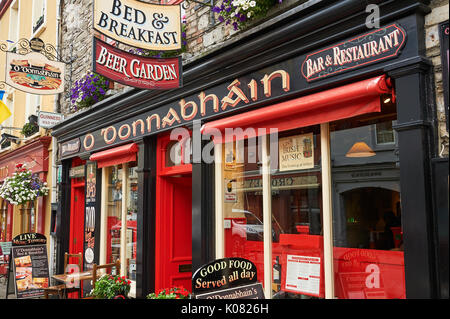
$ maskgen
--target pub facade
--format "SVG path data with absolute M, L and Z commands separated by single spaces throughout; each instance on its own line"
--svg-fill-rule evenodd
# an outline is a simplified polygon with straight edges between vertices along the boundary
M 439 155 L 439 141 L 435 117 L 434 68 L 425 53 L 425 17 L 433 11 L 426 1 L 383 1 L 378 4 L 380 11 L 379 27 L 367 27 L 366 1 L 308 1 L 286 7 L 283 12 L 231 37 L 204 54 L 185 59 L 182 68 L 182 86 L 169 90 L 126 89 L 67 119 L 54 127 L 52 135 L 58 139 L 58 163 L 61 167 L 60 194 L 56 231 L 60 244 L 57 251 L 60 261 L 65 251 L 84 253 L 84 266 L 121 259 L 121 273 L 132 280 L 132 296 L 140 298 L 160 289 L 176 286 L 192 287 L 191 274 L 212 260 L 227 257 L 241 257 L 251 260 L 257 267 L 257 280 L 263 284 L 266 298 L 393 299 L 448 297 L 448 273 L 441 266 L 449 256 L 441 248 L 445 246 L 445 200 L 440 197 L 449 187 L 436 176 L 448 176 L 448 159 Z

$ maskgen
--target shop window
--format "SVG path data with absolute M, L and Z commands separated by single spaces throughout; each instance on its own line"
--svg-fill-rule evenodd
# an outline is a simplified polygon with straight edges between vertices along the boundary
M 20 209 L 21 219 L 21 232 L 24 233 L 34 233 L 36 230 L 36 216 L 37 218 L 36 209 L 36 205 L 35 201 L 29 201 L 22 205 Z
M 7 229 L 7 210 L 8 204 L 6 200 L 1 200 L 0 205 L 0 242 L 2 242 L 6 241 Z
M 344 123 L 332 123 L 333 130 L 330 137 L 333 181 L 333 224 L 334 246 L 333 250 L 334 266 L 334 291 L 336 298 L 347 299 L 396 299 L 405 298 L 404 259 L 401 220 L 401 206 L 398 161 L 398 156 L 395 152 L 374 147 L 369 138 L 375 127 L 376 144 L 386 144 L 395 142 L 392 130 L 392 118 L 395 114 L 387 112 L 381 115 L 380 122 L 363 125 L 371 120 L 362 118 Z M 367 146 L 373 152 L 363 151 L 359 152 L 355 151 L 352 156 L 348 156 L 353 146 L 362 141 L 368 141 Z
M 137 197 L 138 185 L 136 169 L 136 162 L 129 162 L 123 164 L 107 167 L 103 171 L 105 175 L 104 180 L 107 180 L 106 224 L 104 225 L 106 232 L 106 243 L 102 244 L 106 257 L 105 263 L 111 263 L 118 259 L 121 261 L 121 267 L 123 274 L 132 281 L 136 281 L 136 257 L 137 227 L 136 223 L 137 217 Z
M 216 202 L 216 217 L 223 222 L 223 235 L 220 227 L 216 227 L 216 254 L 221 257 L 243 257 L 255 263 L 258 271 L 257 280 L 263 284 L 267 298 L 324 298 L 359 299 L 384 298 L 388 299 L 405 298 L 404 260 L 402 237 L 398 153 L 389 148 L 376 146 L 381 142 L 385 144 L 395 143 L 395 135 L 390 132 L 396 117 L 395 105 L 384 103 L 381 112 L 314 126 L 279 132 L 277 148 L 267 147 L 268 143 L 272 144 L 273 135 L 246 139 L 215 146 L 216 165 L 221 165 L 220 169 L 216 168 L 215 196 Z M 265 146 L 258 145 L 260 139 L 265 141 Z M 222 236 L 224 245 L 220 245 Z
M 223 161 L 222 170 L 224 186 L 223 207 L 225 247 L 225 257 L 242 257 L 251 260 L 257 267 L 258 281 L 270 286 L 274 298 L 310 298 L 323 297 L 323 274 L 321 278 L 323 259 L 322 220 L 322 204 L 320 150 L 320 127 L 312 127 L 307 129 L 288 131 L 279 135 L 276 161 L 272 156 L 271 163 L 270 185 L 271 201 L 270 207 L 272 252 L 271 259 L 272 283 L 265 282 L 264 276 L 266 259 L 264 253 L 264 189 L 262 171 L 261 145 L 256 137 L 242 141 L 227 143 L 222 146 Z M 306 277 L 300 280 L 296 273 L 299 268 L 306 265 L 313 265 Z

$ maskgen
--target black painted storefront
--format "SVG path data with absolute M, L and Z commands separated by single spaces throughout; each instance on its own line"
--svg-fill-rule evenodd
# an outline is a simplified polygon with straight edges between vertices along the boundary
M 439 237 L 448 225 L 439 225 L 445 219 L 442 215 L 442 198 L 434 196 L 441 184 L 435 181 L 432 159 L 437 157 L 436 142 L 437 138 L 433 84 L 433 70 L 431 62 L 425 57 L 425 45 L 424 16 L 430 12 L 427 1 L 377 1 L 381 10 L 381 27 L 396 23 L 406 31 L 406 42 L 400 54 L 396 57 L 328 77 L 311 83 L 303 82 L 293 83 L 291 92 L 273 92 L 272 96 L 248 104 L 242 103 L 217 114 L 211 112 L 200 118 L 202 122 L 261 107 L 384 74 L 393 79 L 397 100 L 397 124 L 394 128 L 398 135 L 404 240 L 406 288 L 407 298 L 432 298 L 445 297 L 445 290 L 441 287 L 448 287 L 448 263 L 446 276 L 439 261 L 449 257 L 441 250 L 445 245 L 445 234 L 438 247 Z M 86 135 L 115 124 L 130 123 L 141 116 L 160 112 L 165 115 L 170 106 L 178 106 L 179 100 L 191 101 L 201 92 L 214 93 L 220 98 L 227 95 L 226 87 L 238 77 L 244 84 L 254 78 L 258 80 L 275 64 L 300 72 L 301 64 L 293 64 L 298 58 L 367 32 L 366 21 L 366 1 L 348 0 L 344 1 L 319 1 L 308 7 L 300 9 L 294 7 L 285 13 L 285 19 L 274 21 L 268 27 L 250 31 L 239 40 L 227 45 L 184 66 L 183 88 L 169 91 L 145 91 L 134 89 L 121 93 L 102 101 L 92 108 L 76 115 L 54 127 L 53 134 L 61 145 L 80 137 L 81 144 Z M 153 290 L 155 266 L 154 254 L 156 165 L 156 136 L 157 131 L 128 139 L 126 143 L 133 141 L 139 145 L 138 160 L 138 179 L 139 183 L 137 233 L 137 296 L 144 296 Z M 214 258 L 214 165 L 202 163 L 199 158 L 194 158 L 192 169 L 192 231 L 193 271 Z M 69 226 L 70 194 L 68 171 L 74 155 L 86 160 L 94 151 L 106 149 L 111 146 L 103 144 L 88 150 L 80 146 L 81 151 L 61 158 L 63 177 L 61 185 L 62 197 L 60 215 L 61 226 L 59 234 L 60 258 L 68 246 L 66 235 Z M 160 129 L 159 133 L 178 126 L 194 127 L 191 121 Z M 116 140 L 111 145 L 121 145 L 120 141 Z

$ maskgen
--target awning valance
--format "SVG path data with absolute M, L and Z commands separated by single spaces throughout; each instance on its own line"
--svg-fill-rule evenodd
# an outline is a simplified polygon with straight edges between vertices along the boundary
M 202 134 L 212 135 L 215 142 L 222 142 L 221 137 L 225 137 L 227 142 L 236 139 L 248 138 L 263 134 L 267 134 L 271 128 L 275 128 L 279 131 L 284 131 L 348 118 L 368 113 L 381 111 L 380 94 L 392 94 L 390 83 L 384 75 L 373 78 L 287 101 L 207 123 L 201 129 Z M 231 136 L 227 134 L 226 129 L 234 129 L 239 128 L 243 130 L 235 130 Z M 216 135 L 220 130 L 221 136 Z
M 132 143 L 95 153 L 88 158 L 92 161 L 97 161 L 97 167 L 100 168 L 109 166 L 116 165 L 136 160 L 136 154 L 139 149 L 137 143 Z

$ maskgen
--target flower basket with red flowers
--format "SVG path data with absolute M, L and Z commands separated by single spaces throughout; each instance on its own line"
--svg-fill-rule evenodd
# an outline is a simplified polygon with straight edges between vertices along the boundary
M 189 291 L 182 287 L 171 287 L 173 288 L 168 288 L 162 289 L 156 293 L 152 293 L 148 295 L 147 294 L 147 299 L 190 299 L 191 295 Z
M 95 288 L 91 291 L 90 295 L 97 299 L 126 299 L 129 292 L 130 288 L 131 281 L 124 276 L 121 277 L 117 275 L 113 276 L 114 275 L 104 274 L 100 279 L 95 282 Z

